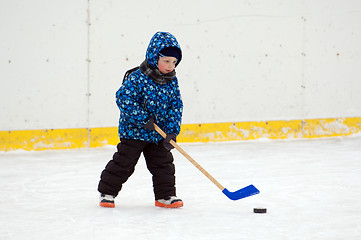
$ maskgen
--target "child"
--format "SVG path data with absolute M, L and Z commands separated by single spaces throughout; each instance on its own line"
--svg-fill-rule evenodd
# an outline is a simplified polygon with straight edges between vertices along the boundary
M 152 176 L 156 207 L 178 208 L 183 206 L 183 201 L 176 197 L 175 180 L 175 170 L 172 153 L 170 151 L 173 147 L 170 143 L 170 139 L 175 140 L 180 131 L 183 107 L 176 74 L 174 69 L 180 62 L 182 58 L 181 49 L 175 37 L 169 33 L 163 32 L 157 32 L 152 38 L 146 52 L 146 60 L 141 64 L 139 69 L 128 76 L 116 94 L 116 102 L 120 110 L 119 129 L 120 142 L 117 146 L 117 152 L 113 155 L 113 159 L 108 163 L 102 173 L 98 188 L 100 195 L 100 206 L 107 207 L 115 207 L 114 199 L 118 194 L 124 184 L 134 171 L 135 166 L 141 154 L 145 157 L 147 167 Z M 162 138 L 154 129 L 154 122 L 167 133 L 166 139 Z

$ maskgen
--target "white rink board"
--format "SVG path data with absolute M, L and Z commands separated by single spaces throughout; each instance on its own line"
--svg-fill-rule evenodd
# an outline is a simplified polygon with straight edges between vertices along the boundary
M 351 117 L 361 117 L 361 67 L 361 2 L 356 0 L 285 1 L 275 0 L 266 2 L 238 1 L 217 2 L 190 0 L 177 2 L 170 12 L 168 1 L 50 1 L 40 0 L 36 1 L 4 0 L 0 2 L 0 77 L 2 85 L 0 89 L 0 131 L 36 129 L 106 127 L 117 125 L 119 113 L 114 101 L 115 91 L 119 88 L 124 72 L 143 61 L 147 45 L 152 35 L 159 30 L 173 32 L 182 46 L 184 57 L 177 70 L 184 102 L 184 123 L 203 123 Z

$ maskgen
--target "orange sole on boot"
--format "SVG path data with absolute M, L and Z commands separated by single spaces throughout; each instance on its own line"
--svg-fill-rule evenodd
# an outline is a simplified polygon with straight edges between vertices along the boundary
M 183 202 L 181 201 L 174 202 L 174 203 L 169 205 L 155 201 L 155 206 L 159 207 L 170 208 L 178 208 L 183 207 Z
M 115 203 L 104 202 L 100 202 L 99 205 L 103 207 L 110 208 L 114 208 L 115 207 Z

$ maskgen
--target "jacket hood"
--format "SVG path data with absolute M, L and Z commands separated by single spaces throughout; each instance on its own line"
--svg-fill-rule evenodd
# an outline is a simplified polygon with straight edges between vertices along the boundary
M 179 49 L 180 51 L 180 56 L 176 64 L 176 66 L 179 64 L 182 58 L 182 52 L 179 44 L 175 37 L 171 34 L 167 32 L 157 32 L 152 38 L 148 46 L 146 53 L 146 60 L 151 67 L 156 68 L 157 68 L 159 56 L 160 51 L 165 48 L 170 47 L 175 47 Z

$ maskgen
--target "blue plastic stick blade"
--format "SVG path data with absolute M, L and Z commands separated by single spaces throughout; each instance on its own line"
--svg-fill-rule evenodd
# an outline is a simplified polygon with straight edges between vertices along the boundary
M 254 185 L 250 185 L 246 187 L 234 192 L 231 192 L 225 188 L 224 189 L 222 192 L 230 199 L 233 200 L 237 200 L 254 195 L 259 193 L 260 192 Z

